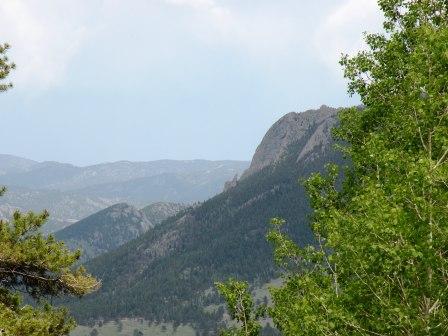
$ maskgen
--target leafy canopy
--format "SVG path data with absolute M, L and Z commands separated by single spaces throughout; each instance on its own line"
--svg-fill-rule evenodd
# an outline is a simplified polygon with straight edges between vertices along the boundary
M 221 331 L 220 336 L 258 336 L 261 330 L 261 326 L 258 321 L 265 313 L 263 305 L 257 308 L 259 309 L 254 309 L 253 301 L 249 290 L 249 286 L 247 282 L 242 282 L 231 279 L 224 283 L 217 283 L 215 284 L 219 293 L 223 296 L 227 304 L 230 317 L 240 325 L 229 329 Z
M 276 225 L 268 237 L 274 244 L 277 261 L 288 270 L 283 287 L 272 291 L 274 304 L 270 312 L 277 327 L 286 335 L 442 335 L 448 332 L 448 127 L 448 1 L 422 0 L 378 0 L 379 5 L 385 16 L 384 33 L 365 35 L 369 50 L 352 57 L 344 56 L 341 62 L 345 69 L 345 76 L 349 81 L 349 92 L 361 96 L 363 107 L 346 109 L 340 112 L 340 125 L 334 133 L 345 145 L 342 149 L 353 164 L 346 172 L 342 190 L 337 191 L 338 168 L 330 165 L 327 177 L 316 173 L 308 180 L 307 187 L 314 210 L 313 223 L 316 246 L 304 248 L 297 247 L 281 230 L 281 225 Z

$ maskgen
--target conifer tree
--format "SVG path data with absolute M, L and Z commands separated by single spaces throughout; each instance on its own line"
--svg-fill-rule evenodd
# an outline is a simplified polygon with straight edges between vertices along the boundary
M 12 87 L 12 83 L 4 83 L 4 81 L 9 75 L 11 71 L 15 68 L 15 64 L 11 62 L 8 58 L 6 54 L 10 47 L 9 44 L 5 43 L 4 44 L 0 44 L 0 92 L 6 91 Z
M 63 243 L 55 240 L 53 236 L 43 236 L 39 230 L 47 221 L 49 214 L 45 210 L 42 214 L 24 213 L 17 211 L 13 215 L 11 221 L 0 220 L 0 328 L 3 336 L 53 336 L 68 335 L 74 326 L 74 321 L 69 316 L 66 310 L 53 308 L 50 304 L 44 302 L 45 298 L 63 295 L 71 295 L 79 297 L 97 289 L 99 285 L 98 281 L 86 273 L 82 267 L 74 268 L 74 264 L 79 260 L 80 252 L 70 252 Z M 6 44 L 0 46 L 0 80 L 5 80 L 14 66 L 5 55 L 10 46 Z M 19 292 L 23 292 L 36 301 L 36 306 L 22 304 Z M 0 91 L 5 91 L 13 86 L 9 83 L 0 85 Z M 1 197 L 6 190 L 3 186 L 0 191 Z

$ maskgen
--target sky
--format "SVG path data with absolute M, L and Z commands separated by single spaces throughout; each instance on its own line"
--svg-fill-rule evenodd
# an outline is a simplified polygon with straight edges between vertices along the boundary
M 57 0 L 0 0 L 0 41 L 11 43 L 10 57 L 18 67 L 11 77 L 15 88 L 0 96 L 0 113 L 1 133 L 0 152 L 43 161 L 50 160 L 83 165 L 122 160 L 145 161 L 164 159 L 250 160 L 262 137 L 274 122 L 288 112 L 317 108 L 324 104 L 337 107 L 358 104 L 357 98 L 348 96 L 341 68 L 338 63 L 341 53 L 353 54 L 364 47 L 362 33 L 381 30 L 381 15 L 375 0 Z

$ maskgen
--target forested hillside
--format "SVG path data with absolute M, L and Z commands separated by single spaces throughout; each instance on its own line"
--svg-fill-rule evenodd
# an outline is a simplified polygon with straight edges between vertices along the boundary
M 141 210 L 125 203 L 116 204 L 106 209 L 100 211 L 66 228 L 55 233 L 56 238 L 63 241 L 71 249 L 81 249 L 82 253 L 82 260 L 88 260 L 100 254 L 111 251 L 131 240 L 136 238 L 140 235 L 159 224 L 164 220 L 182 210 L 186 207 L 175 203 L 163 203 L 159 202 L 148 206 Z
M 288 221 L 288 232 L 301 244 L 312 243 L 311 232 L 308 226 L 309 204 L 303 188 L 298 184 L 298 180 L 307 177 L 311 172 L 321 171 L 327 162 L 341 161 L 339 157 L 331 148 L 331 141 L 316 141 L 316 134 L 326 134 L 325 139 L 330 139 L 330 127 L 336 123 L 336 110 L 324 107 L 320 110 L 296 114 L 283 118 L 267 134 L 268 139 L 271 135 L 292 138 L 291 143 L 283 143 L 284 154 L 272 160 L 270 164 L 242 179 L 233 188 L 171 219 L 113 252 L 101 256 L 86 264 L 87 269 L 102 277 L 103 286 L 100 291 L 78 303 L 72 303 L 71 308 L 80 323 L 85 323 L 93 319 L 114 319 L 122 317 L 141 317 L 153 321 L 174 321 L 178 323 L 190 323 L 202 330 L 213 330 L 222 317 L 223 309 L 213 309 L 221 300 L 213 289 L 214 281 L 226 279 L 231 276 L 257 283 L 264 283 L 276 276 L 277 271 L 272 262 L 272 249 L 265 239 L 270 217 L 281 216 Z M 291 137 L 290 132 L 298 132 L 297 128 L 286 127 L 286 133 L 274 131 L 286 123 L 302 123 L 300 136 Z M 305 148 L 309 149 L 305 155 L 300 155 Z M 258 149 L 274 148 L 268 145 Z
M 186 209 L 187 207 L 186 205 L 178 203 L 166 202 L 157 202 L 149 205 L 140 210 L 145 214 L 145 215 L 148 220 L 155 226 L 159 225 L 166 219 L 175 215 L 179 212 Z

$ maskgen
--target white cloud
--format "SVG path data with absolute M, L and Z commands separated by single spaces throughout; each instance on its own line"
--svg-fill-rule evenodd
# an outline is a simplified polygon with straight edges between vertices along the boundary
M 230 9 L 223 6 L 212 0 L 164 0 L 167 4 L 189 8 L 195 10 L 197 15 L 190 23 L 198 29 L 198 19 L 202 23 L 201 27 L 205 27 L 207 28 L 201 32 L 206 32 L 208 34 L 217 32 L 223 34 L 228 34 L 231 27 L 235 25 L 235 14 Z
M 216 3 L 212 0 L 166 0 L 167 3 L 169 3 L 177 5 L 184 5 L 193 7 L 198 8 L 210 8 L 217 7 Z
M 0 5 L 0 29 L 2 41 L 12 44 L 11 57 L 18 67 L 12 77 L 17 88 L 31 88 L 35 90 L 43 90 L 57 85 L 64 80 L 68 64 L 80 47 L 86 37 L 87 30 L 82 24 L 83 7 L 79 3 L 71 2 L 56 2 L 25 0 L 1 0 Z
M 274 3 L 268 4 L 257 3 L 249 10 L 244 11 L 240 6 L 224 5 L 227 1 L 205 0 L 162 0 L 167 4 L 185 7 L 195 11 L 196 15 L 190 22 L 190 30 L 206 43 L 214 45 L 223 45 L 235 47 L 241 51 L 249 52 L 253 56 L 261 56 L 278 55 L 288 49 L 297 41 L 302 30 L 295 13 L 285 11 L 285 7 Z
M 330 68 L 339 70 L 340 67 L 338 63 L 342 54 L 353 54 L 365 47 L 363 32 L 377 32 L 380 30 L 383 17 L 377 4 L 377 0 L 345 0 L 342 5 L 338 6 L 325 18 L 316 31 L 314 38 L 314 43 L 319 56 Z
M 120 67 L 127 75 L 129 66 L 140 69 L 165 60 L 166 56 L 191 51 L 188 47 L 201 44 L 233 53 L 247 55 L 251 60 L 265 64 L 279 64 L 289 57 L 289 61 L 314 43 L 316 53 L 326 63 L 335 69 L 341 52 L 353 52 L 361 46 L 361 32 L 378 26 L 379 16 L 375 0 L 338 0 L 339 6 L 322 20 L 319 5 L 299 5 L 294 1 L 257 1 L 252 5 L 226 0 L 77 0 L 55 1 L 51 0 L 0 0 L 0 42 L 7 41 L 12 45 L 11 57 L 18 65 L 13 78 L 17 88 L 45 89 L 64 84 L 71 66 L 83 66 L 80 62 L 74 63 L 74 56 L 88 54 L 90 62 L 110 63 L 112 67 Z M 112 48 L 117 38 L 126 42 L 126 47 L 122 50 Z M 129 65 L 123 65 L 122 59 L 134 59 Z M 179 37 L 189 40 L 178 43 Z M 86 50 L 87 40 L 92 50 Z M 313 36 L 313 25 L 318 27 Z
M 205 11 L 209 14 L 213 16 L 226 16 L 230 14 L 230 11 L 225 7 L 218 4 L 212 0 L 165 0 L 168 4 L 172 4 L 174 5 L 190 7 L 199 10 Z

